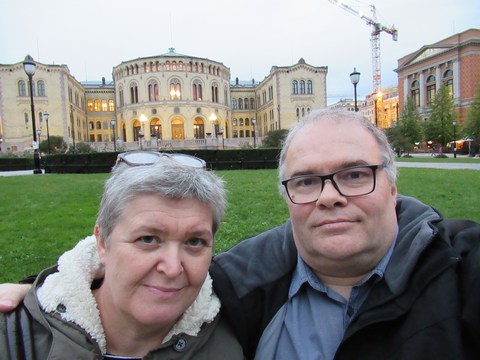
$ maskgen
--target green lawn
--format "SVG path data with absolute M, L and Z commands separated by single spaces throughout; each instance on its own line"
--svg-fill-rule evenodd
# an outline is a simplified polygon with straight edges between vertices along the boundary
M 3 200 L 0 205 L 0 282 L 16 281 L 25 276 L 36 273 L 43 268 L 54 263 L 60 254 L 71 247 L 80 239 L 92 233 L 98 205 L 101 196 L 103 183 L 109 174 L 49 174 L 41 176 L 0 177 L 0 187 Z M 227 184 L 229 204 L 225 220 L 216 238 L 216 252 L 224 251 L 239 241 L 282 223 L 288 218 L 287 208 L 277 191 L 276 170 L 234 170 L 215 172 L 224 178 Z M 480 172 L 471 170 L 447 170 L 400 168 L 399 187 L 400 193 L 417 197 L 433 206 L 447 217 L 460 217 L 480 221 L 478 202 L 480 198 Z

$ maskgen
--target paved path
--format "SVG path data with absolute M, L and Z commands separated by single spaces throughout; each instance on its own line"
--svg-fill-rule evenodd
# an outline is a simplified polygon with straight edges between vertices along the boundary
M 404 167 L 407 168 L 423 168 L 446 169 L 463 169 L 480 170 L 480 159 L 478 163 L 447 163 L 413 162 L 396 162 L 397 167 L 400 168 Z M 21 170 L 19 171 L 6 171 L 0 172 L 0 176 L 12 176 L 33 175 L 33 170 Z
M 399 168 L 403 167 L 414 168 L 424 168 L 447 169 L 463 169 L 480 170 L 480 161 L 477 163 L 441 163 L 419 162 L 396 162 L 396 166 Z

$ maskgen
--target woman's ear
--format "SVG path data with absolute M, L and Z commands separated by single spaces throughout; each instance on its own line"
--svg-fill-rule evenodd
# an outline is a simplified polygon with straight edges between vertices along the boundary
M 94 232 L 96 239 L 96 244 L 100 262 L 104 267 L 106 263 L 106 256 L 107 252 L 105 240 L 102 238 L 99 226 L 95 224 Z

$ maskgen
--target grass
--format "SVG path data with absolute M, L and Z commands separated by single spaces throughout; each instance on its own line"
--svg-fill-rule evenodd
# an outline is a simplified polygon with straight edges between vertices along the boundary
M 92 233 L 99 201 L 108 174 L 50 174 L 41 176 L 0 177 L 0 188 L 3 196 L 0 205 L 0 282 L 15 282 L 28 275 L 37 273 L 42 269 L 55 263 L 59 255 L 71 247 L 80 239 Z M 277 193 L 276 170 L 233 170 L 215 172 L 226 180 L 228 192 L 229 204 L 226 216 L 216 239 L 216 252 L 224 251 L 239 241 L 282 223 L 289 217 L 286 205 Z M 480 196 L 479 172 L 471 170 L 440 170 L 434 169 L 400 168 L 399 190 L 402 194 L 414 196 L 436 208 L 448 218 L 467 218 L 480 222 L 480 214 L 477 210 L 477 203 Z

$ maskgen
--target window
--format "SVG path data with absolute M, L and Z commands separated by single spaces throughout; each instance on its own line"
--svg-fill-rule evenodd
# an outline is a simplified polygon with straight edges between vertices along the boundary
M 240 98 L 238 100 L 238 109 L 243 110 L 243 100 L 244 99 Z
M 292 94 L 298 94 L 298 83 L 295 79 L 293 82 L 292 80 Z
M 313 94 L 313 85 L 311 80 L 308 80 L 307 83 L 307 94 Z
M 244 100 L 244 109 L 248 110 L 249 108 L 249 100 L 250 99 L 246 98 Z
M 37 82 L 38 96 L 45 96 L 45 84 L 43 80 L 40 80 Z
M 253 97 L 251 98 L 250 99 L 250 109 L 255 109 L 255 101 Z
M 199 80 L 194 80 L 193 85 L 193 100 L 196 101 L 202 101 L 203 97 L 202 82 Z
M 148 100 L 151 101 L 158 101 L 159 99 L 158 84 L 155 80 L 151 80 L 148 84 Z
M 427 92 L 426 90 L 427 96 L 427 104 L 431 104 L 434 100 L 435 99 L 436 89 L 435 76 L 431 75 L 429 76 L 428 77 L 426 82 L 427 84 Z
M 108 130 L 109 129 L 109 125 L 108 121 L 103 121 L 103 128 L 104 130 Z
M 169 95 L 171 100 L 180 100 L 181 98 L 181 85 L 179 80 L 175 78 L 171 80 L 170 85 Z
M 93 101 L 92 99 L 88 99 L 87 102 L 87 110 L 91 112 L 93 111 Z
M 444 72 L 443 79 L 444 86 L 446 86 L 448 90 L 450 95 L 453 97 L 453 71 L 449 69 Z
M 300 94 L 305 94 L 305 81 L 301 80 L 300 83 Z
M 213 83 L 211 88 L 212 92 L 212 102 L 217 103 L 218 103 L 218 85 L 215 83 Z
M 420 95 L 419 82 L 416 80 L 412 82 L 411 87 L 411 97 L 415 105 L 418 107 L 420 106 Z
M 130 103 L 134 104 L 137 103 L 138 103 L 138 87 L 136 83 L 134 83 L 130 85 Z
M 101 130 L 101 123 L 102 122 L 98 121 L 96 123 L 96 128 L 97 130 Z
M 110 99 L 108 102 L 109 111 L 111 112 L 115 111 L 114 101 Z
M 102 111 L 104 112 L 108 110 L 107 104 L 107 100 L 106 99 L 102 99 L 101 103 Z
M 237 109 L 237 101 L 236 99 L 232 99 L 232 108 L 233 110 Z
M 95 101 L 94 99 L 94 111 L 96 111 L 96 112 L 100 111 L 100 102 L 97 98 Z
M 27 97 L 26 84 L 24 80 L 20 80 L 18 83 L 18 95 L 21 97 Z

